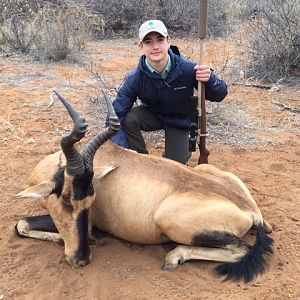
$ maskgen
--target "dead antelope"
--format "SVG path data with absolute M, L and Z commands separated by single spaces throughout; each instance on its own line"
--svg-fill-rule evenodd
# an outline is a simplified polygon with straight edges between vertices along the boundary
M 272 253 L 273 240 L 265 234 L 273 230 L 263 217 L 258 207 L 246 187 L 240 179 L 231 173 L 222 171 L 211 165 L 199 165 L 193 169 L 173 161 L 158 157 L 154 157 L 123 149 L 107 140 L 118 132 L 120 125 L 109 99 L 107 100 L 110 116 L 110 127 L 100 133 L 79 152 L 73 145 L 84 137 L 87 127 L 85 120 L 63 97 L 56 93 L 68 111 L 74 122 L 74 128 L 70 134 L 62 138 L 61 143 L 62 150 L 46 157 L 36 165 L 29 179 L 30 187 L 20 193 L 15 197 L 40 199 L 42 204 L 48 209 L 50 215 L 28 217 L 20 220 L 15 227 L 19 235 L 50 241 L 64 241 L 66 261 L 73 266 L 84 266 L 92 260 L 88 240 L 93 226 L 130 242 L 146 244 L 156 244 L 173 241 L 180 245 L 166 255 L 163 270 L 175 270 L 178 264 L 193 259 L 217 261 L 224 263 L 217 267 L 217 272 L 228 279 L 250 281 L 257 275 L 266 270 L 266 256 Z M 253 246 L 241 239 L 252 227 L 256 226 L 256 240 Z

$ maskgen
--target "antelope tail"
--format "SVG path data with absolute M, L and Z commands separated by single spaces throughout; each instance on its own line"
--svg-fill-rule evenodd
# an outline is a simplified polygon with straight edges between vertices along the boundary
M 268 237 L 262 224 L 259 224 L 256 228 L 256 240 L 254 245 L 250 247 L 249 251 L 240 261 L 233 263 L 225 263 L 220 265 L 216 267 L 216 271 L 222 276 L 226 276 L 225 281 L 230 280 L 235 281 L 244 280 L 245 283 L 252 281 L 256 276 L 262 273 L 266 270 L 267 265 L 266 258 L 267 255 L 271 255 L 273 252 L 273 238 Z

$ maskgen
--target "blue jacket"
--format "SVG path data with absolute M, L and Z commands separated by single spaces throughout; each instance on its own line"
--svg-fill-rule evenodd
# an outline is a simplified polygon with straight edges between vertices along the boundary
M 198 89 L 198 82 L 196 79 L 194 68 L 196 64 L 185 59 L 169 50 L 169 54 L 172 62 L 172 67 L 166 79 L 162 79 L 160 75 L 155 73 L 151 73 L 145 64 L 145 55 L 141 56 L 137 68 L 127 76 L 124 83 L 120 89 L 113 104 L 115 111 L 121 122 L 121 128 L 120 133 L 111 139 L 120 146 L 128 148 L 126 133 L 122 125 L 127 113 L 132 107 L 138 98 L 152 112 L 165 123 L 176 128 L 188 129 L 191 124 L 190 98 L 194 93 L 194 89 Z M 227 94 L 227 87 L 224 81 L 220 80 L 216 75 L 212 73 L 211 78 L 205 84 L 205 98 L 210 101 L 219 102 L 223 100 Z

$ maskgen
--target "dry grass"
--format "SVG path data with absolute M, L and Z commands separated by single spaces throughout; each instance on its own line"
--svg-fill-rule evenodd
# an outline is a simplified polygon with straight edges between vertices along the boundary
M 13 138 L 19 139 L 20 140 L 24 140 L 24 135 L 23 130 L 19 127 L 15 126 L 10 122 L 9 118 L 7 119 L 0 118 L 0 138 L 1 142 L 0 143 L 6 143 L 8 139 Z

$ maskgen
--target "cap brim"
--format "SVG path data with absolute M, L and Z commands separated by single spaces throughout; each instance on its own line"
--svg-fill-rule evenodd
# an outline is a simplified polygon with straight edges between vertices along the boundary
M 142 42 L 147 35 L 152 32 L 156 32 L 160 34 L 165 37 L 169 36 L 168 35 L 167 33 L 156 30 L 151 29 L 151 30 L 146 31 L 143 35 L 143 36 L 140 37 L 140 42 Z

